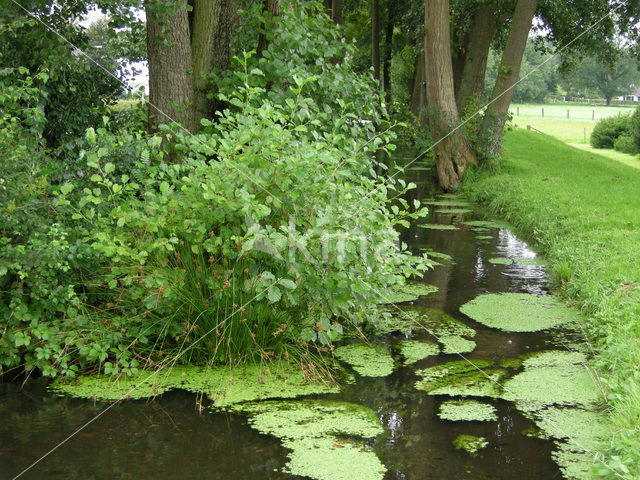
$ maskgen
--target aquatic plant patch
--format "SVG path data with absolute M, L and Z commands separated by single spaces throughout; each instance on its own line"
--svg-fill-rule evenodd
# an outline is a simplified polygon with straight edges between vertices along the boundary
M 425 296 L 438 291 L 437 287 L 429 284 L 418 282 L 410 282 L 403 285 L 396 286 L 391 288 L 390 291 L 384 292 L 380 304 L 389 304 L 407 302 L 416 300 L 421 296 Z
M 477 234 L 476 239 L 482 241 L 486 240 L 490 240 L 494 238 L 493 236 L 489 235 L 478 235 Z
M 499 229 L 512 229 L 511 225 L 505 222 L 501 221 L 472 220 L 470 221 L 465 221 L 461 224 L 469 226 L 474 227 L 494 229 L 498 228 Z
M 427 229 L 436 230 L 450 231 L 459 230 L 458 226 L 446 224 L 421 224 L 417 227 L 419 228 L 423 228 Z
M 438 417 L 444 420 L 455 421 L 493 421 L 497 420 L 496 409 L 492 405 L 474 400 L 450 400 L 442 403 L 439 410 Z
M 214 367 L 209 369 L 191 366 L 177 366 L 154 373 L 150 371 L 143 371 L 138 376 L 122 377 L 117 380 L 113 376 L 99 375 L 89 375 L 70 380 L 56 379 L 51 388 L 58 393 L 83 398 L 103 400 L 136 399 L 153 397 L 172 389 L 180 389 L 205 394 L 212 399 L 214 407 L 222 407 L 236 403 L 269 398 L 291 398 L 313 394 L 339 392 L 339 386 L 335 384 L 308 381 L 300 367 L 283 363 L 260 365 L 248 365 L 236 367 Z
M 395 308 L 390 308 L 387 310 L 383 310 L 380 316 L 374 319 L 368 320 L 369 325 L 371 325 L 375 334 L 380 335 L 388 334 L 394 332 L 400 332 L 406 334 L 421 327 L 420 319 L 422 317 L 420 313 L 414 310 L 399 310 Z
M 468 202 L 463 200 L 453 199 L 443 199 L 439 200 L 431 200 L 423 202 L 425 204 L 437 207 L 467 207 L 472 205 Z
M 378 480 L 383 478 L 386 468 L 363 441 L 374 438 L 383 432 L 375 412 L 365 407 L 351 403 L 314 400 L 315 401 L 264 402 L 240 405 L 233 411 L 248 414 L 251 426 L 262 433 L 280 438 L 284 447 L 291 449 L 286 469 L 288 473 L 319 480 L 348 480 L 356 478 L 364 480 Z
M 525 412 L 536 412 L 550 406 L 577 406 L 586 408 L 593 407 L 601 400 L 601 394 L 584 364 L 586 357 L 582 353 L 553 350 L 534 354 L 523 362 L 524 371 L 507 380 L 504 385 L 504 398 L 515 402 L 517 408 Z
M 466 397 L 472 396 L 498 398 L 502 396 L 501 380 L 506 376 L 506 370 L 498 368 L 493 368 L 493 362 L 485 360 L 474 360 L 473 365 L 465 360 L 447 363 L 415 372 L 423 379 L 416 382 L 415 387 L 426 392 L 431 395 L 442 395 Z
M 460 336 L 456 335 L 442 335 L 439 337 L 439 341 L 442 346 L 442 353 L 449 354 L 456 354 L 469 353 L 476 349 L 476 344 L 474 341 L 466 339 Z
M 416 340 L 403 340 L 397 344 L 400 352 L 405 359 L 403 363 L 405 365 L 411 365 L 430 356 L 434 356 L 439 354 L 440 350 L 437 344 L 431 342 Z
M 520 332 L 533 332 L 552 328 L 570 322 L 579 320 L 578 312 L 567 307 L 559 300 L 551 296 L 538 296 L 529 294 L 511 293 L 481 295 L 461 306 L 460 311 L 474 320 L 486 326 L 507 331 Z
M 515 259 L 515 261 L 518 265 L 523 266 L 546 266 L 546 261 L 541 257 L 537 256 L 535 257 L 522 257 Z
M 348 364 L 358 373 L 363 376 L 378 377 L 383 377 L 391 374 L 394 368 L 394 361 L 390 353 L 384 346 L 378 345 L 369 345 L 362 343 L 355 343 L 339 347 L 334 352 L 335 357 Z
M 435 210 L 435 213 L 439 214 L 456 215 L 463 215 L 468 214 L 473 212 L 473 210 L 461 208 L 451 208 L 449 209 L 439 209 Z
M 466 435 L 462 434 L 464 435 L 460 435 L 454 439 L 453 444 L 454 448 L 464 450 L 468 453 L 473 457 L 478 456 L 478 451 L 488 446 L 488 443 L 484 437 L 479 437 L 470 435 Z
M 420 322 L 424 327 L 427 332 L 431 333 L 437 337 L 450 336 L 460 336 L 471 337 L 475 336 L 476 331 L 462 322 L 445 313 L 441 310 L 427 308 L 419 310 L 422 314 L 419 318 Z
M 495 257 L 493 258 L 489 258 L 488 261 L 489 263 L 499 265 L 510 265 L 514 262 L 511 259 L 502 257 Z

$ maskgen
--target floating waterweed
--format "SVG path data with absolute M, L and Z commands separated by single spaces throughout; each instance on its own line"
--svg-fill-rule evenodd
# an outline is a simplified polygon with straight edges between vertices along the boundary
M 532 332 L 547 329 L 573 321 L 577 321 L 579 317 L 577 312 L 566 307 L 561 301 L 551 296 L 538 296 L 527 294 L 504 293 L 481 295 L 461 306 L 460 311 L 476 321 L 486 326 L 508 331 L 521 332 Z
M 453 199 L 444 199 L 440 200 L 433 200 L 422 202 L 426 204 L 437 207 L 467 207 L 472 205 L 468 202 L 463 200 Z
M 334 355 L 341 360 L 351 365 L 353 369 L 361 375 L 373 377 L 386 376 L 392 373 L 394 366 L 394 362 L 388 350 L 382 346 L 372 346 L 361 343 L 356 343 L 339 347 L 334 351 Z
M 543 266 L 547 265 L 543 258 L 537 256 L 533 258 L 527 257 L 523 257 L 515 259 L 515 261 L 518 265 L 523 266 Z
M 505 370 L 497 368 L 488 368 L 493 366 L 493 362 L 484 360 L 475 360 L 473 365 L 466 361 L 456 361 L 417 371 L 416 373 L 423 378 L 414 384 L 417 389 L 425 391 L 431 395 L 468 396 L 483 396 L 497 398 L 503 396 L 500 382 L 506 374 Z
M 438 214 L 457 215 L 462 215 L 470 213 L 474 212 L 473 211 L 469 209 L 459 208 L 451 208 L 449 209 L 438 209 L 434 212 Z
M 499 257 L 489 258 L 488 261 L 489 263 L 503 265 L 510 265 L 513 263 L 511 259 L 507 258 Z
M 488 228 L 511 229 L 511 225 L 505 222 L 499 221 L 489 221 L 477 220 L 468 221 L 462 222 L 465 225 L 473 227 Z
M 418 225 L 419 228 L 423 228 L 435 230 L 459 230 L 459 228 L 454 225 L 440 224 L 422 224 Z
M 366 480 L 378 480 L 383 478 L 386 469 L 374 453 L 369 450 L 362 440 L 374 438 L 382 432 L 376 413 L 366 407 L 344 402 L 333 402 L 316 400 L 293 402 L 264 402 L 240 405 L 235 411 L 248 414 L 250 424 L 261 433 L 275 436 L 281 439 L 283 446 L 292 450 L 285 470 L 289 473 L 321 480 L 349 480 L 355 478 Z
M 435 343 L 415 340 L 405 340 L 398 343 L 400 353 L 405 357 L 404 365 L 411 365 L 425 358 L 439 354 L 439 347 Z
M 438 291 L 437 287 L 429 284 L 417 282 L 412 282 L 405 284 L 392 287 L 389 292 L 386 292 L 381 299 L 381 304 L 388 304 L 399 303 L 417 300 L 421 296 L 425 296 Z
M 439 341 L 443 347 L 442 352 L 446 354 L 456 354 L 467 353 L 471 352 L 476 348 L 476 344 L 474 341 L 466 339 L 460 336 L 454 335 L 443 335 L 439 337 Z
M 457 421 L 493 421 L 497 420 L 496 409 L 492 405 L 472 400 L 450 400 L 442 403 L 439 410 L 438 417 L 444 420 Z
M 298 366 L 282 364 L 252 365 L 233 367 L 215 367 L 208 369 L 191 366 L 177 366 L 160 371 L 155 375 L 149 371 L 145 371 L 134 377 L 123 377 L 116 381 L 114 377 L 103 375 L 80 376 L 68 384 L 59 379 L 54 382 L 52 389 L 61 394 L 84 398 L 95 398 L 99 400 L 118 400 L 124 397 L 132 399 L 149 398 L 173 389 L 181 389 L 205 394 L 213 400 L 213 407 L 220 407 L 240 402 L 270 398 L 291 398 L 312 394 L 338 392 L 340 388 L 335 384 L 309 382 L 304 376 L 303 372 Z
M 488 443 L 484 437 L 478 437 L 470 435 L 459 435 L 453 442 L 453 446 L 457 449 L 461 449 L 466 451 L 468 453 L 473 457 L 477 456 L 479 450 L 486 447 Z

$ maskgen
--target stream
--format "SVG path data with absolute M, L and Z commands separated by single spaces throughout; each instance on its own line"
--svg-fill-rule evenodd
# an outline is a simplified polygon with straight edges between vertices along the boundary
M 25 479 L 166 479 L 189 478 L 224 479 L 285 479 L 302 478 L 284 472 L 288 451 L 276 437 L 263 435 L 249 425 L 246 416 L 206 410 L 197 412 L 195 394 L 177 390 L 163 394 L 152 401 L 125 401 L 110 410 L 21 477 Z M 364 377 L 359 375 L 338 394 L 327 394 L 315 397 L 364 405 L 376 412 L 384 432 L 368 443 L 387 469 L 384 479 L 463 479 L 478 480 L 501 479 L 544 479 L 563 478 L 551 455 L 554 442 L 525 435 L 525 431 L 534 425 L 509 402 L 498 399 L 486 400 L 496 408 L 498 420 L 488 422 L 448 421 L 438 418 L 439 407 L 448 397 L 428 394 L 415 388 L 417 369 L 461 359 L 456 354 L 441 354 L 424 359 L 409 367 L 400 366 L 388 377 Z M 544 265 L 496 264 L 488 261 L 494 258 L 533 258 L 537 255 L 507 228 L 489 228 L 483 231 L 464 225 L 455 230 L 440 230 L 413 226 L 403 233 L 403 239 L 415 253 L 428 249 L 452 256 L 453 262 L 444 261 L 425 275 L 424 282 L 437 286 L 438 291 L 408 304 L 411 308 L 420 307 L 441 310 L 476 330 L 476 349 L 465 355 L 469 360 L 497 360 L 558 347 L 556 334 L 548 331 L 533 333 L 511 333 L 482 326 L 459 312 L 459 307 L 480 294 L 506 292 L 548 294 L 549 282 Z M 106 407 L 107 403 L 58 396 L 48 391 L 46 379 L 35 379 L 22 388 L 14 383 L 0 384 L 0 477 L 12 478 Z M 434 207 L 420 223 L 448 225 L 482 217 L 472 212 L 453 215 L 440 212 L 443 208 Z M 453 441 L 460 433 L 484 437 L 489 444 L 475 456 L 454 448 Z M 392 345 L 404 339 L 430 339 L 426 332 L 392 333 L 374 339 L 378 343 Z M 412 173 L 421 187 L 411 193 L 416 198 L 426 200 L 432 196 L 424 186 L 430 176 L 429 171 L 416 169 Z

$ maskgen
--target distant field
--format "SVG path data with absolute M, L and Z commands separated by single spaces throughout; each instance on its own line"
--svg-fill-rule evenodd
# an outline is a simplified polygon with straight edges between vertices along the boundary
M 536 104 L 512 104 L 510 107 L 510 112 L 515 119 L 519 117 L 528 118 L 561 120 L 576 120 L 580 121 L 593 122 L 603 118 L 614 116 L 623 113 L 632 113 L 635 107 L 633 106 L 597 106 L 555 103 L 542 105 Z M 570 113 L 567 119 L 567 111 Z
M 594 126 L 595 122 L 563 120 L 544 119 L 534 117 L 514 116 L 511 123 L 521 128 L 525 128 L 529 125 L 537 130 L 554 137 L 566 143 L 589 143 L 589 139 Z

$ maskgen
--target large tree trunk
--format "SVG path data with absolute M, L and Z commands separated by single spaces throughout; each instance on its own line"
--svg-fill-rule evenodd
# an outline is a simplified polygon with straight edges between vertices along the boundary
M 492 2 L 485 5 L 475 12 L 469 32 L 468 37 L 474 40 L 467 44 L 464 65 L 458 82 L 456 86 L 456 101 L 459 112 L 463 112 L 470 100 L 480 95 L 484 89 L 487 61 L 492 41 L 496 31 L 496 22 L 494 17 L 496 12 L 496 2 Z
M 343 14 L 343 4 L 342 0 L 330 0 L 324 3 L 329 5 L 327 10 L 330 10 L 329 15 L 332 20 L 335 24 L 340 25 L 344 23 Z
M 491 102 L 486 111 L 483 123 L 483 128 L 489 139 L 489 145 L 493 145 L 496 153 L 501 153 L 500 143 L 508 111 L 519 76 L 522 60 L 529 32 L 531 28 L 534 14 L 539 0 L 518 0 L 513 17 L 506 45 L 504 50 L 498 75 L 491 98 Z
M 217 105 L 216 100 L 207 98 L 215 88 L 209 77 L 210 73 L 215 70 L 228 70 L 231 53 L 231 35 L 235 14 L 233 0 L 193 0 L 193 20 L 191 34 L 191 47 L 193 63 L 193 82 L 196 122 L 203 118 L 211 118 Z
M 424 114 L 424 110 L 426 106 L 425 66 L 425 57 L 424 53 L 421 53 L 416 60 L 414 79 L 412 83 L 412 89 L 410 92 L 410 110 L 414 116 L 420 120 L 421 127 L 426 125 L 426 118 Z
M 427 101 L 430 109 L 429 124 L 435 142 L 434 153 L 440 186 L 446 191 L 452 192 L 457 189 L 469 163 L 477 164 L 477 159 L 470 145 L 460 130 L 451 133 L 459 124 L 459 117 L 454 95 L 449 26 L 449 0 L 425 0 L 425 50 Z
M 193 104 L 194 96 L 192 85 L 192 77 L 190 73 L 192 67 L 191 56 L 189 22 L 186 1 L 180 2 L 171 11 L 157 15 L 154 0 L 146 0 L 145 9 L 147 21 L 147 56 L 149 67 L 149 127 L 151 131 L 156 130 L 159 124 L 166 123 L 179 122 L 190 131 L 195 131 L 195 117 Z
M 282 12 L 279 0 L 263 0 L 263 14 L 266 20 L 263 25 L 263 31 L 261 31 L 259 35 L 257 48 L 256 52 L 257 56 L 261 57 L 263 52 L 268 46 L 268 42 L 266 34 L 266 29 L 268 28 L 269 20 L 271 20 L 282 15 Z
M 379 45 L 380 41 L 379 8 L 379 0 L 372 0 L 372 11 L 371 15 L 372 31 L 372 64 L 374 71 L 374 78 L 380 83 L 380 54 Z
M 383 72 L 383 77 L 382 82 L 387 104 L 391 103 L 391 68 L 392 52 L 393 32 L 395 24 L 395 9 L 392 0 L 388 1 L 388 15 L 385 33 Z

